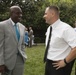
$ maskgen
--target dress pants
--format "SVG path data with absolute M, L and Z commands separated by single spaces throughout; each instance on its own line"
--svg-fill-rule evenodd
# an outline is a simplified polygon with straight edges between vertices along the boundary
M 57 62 L 55 61 L 48 60 L 46 61 L 45 70 L 45 75 L 70 75 L 71 73 L 72 67 L 74 62 L 72 62 L 68 64 L 64 67 L 57 70 L 55 69 L 57 68 L 53 67 L 52 63 Z
M 6 70 L 6 72 L 1 75 L 23 75 L 24 71 L 24 62 L 22 57 L 18 52 L 17 60 L 15 66 L 13 70 Z

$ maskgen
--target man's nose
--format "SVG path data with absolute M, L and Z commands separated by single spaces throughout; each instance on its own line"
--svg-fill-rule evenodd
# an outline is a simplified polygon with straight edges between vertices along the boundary
M 45 20 L 45 15 L 43 17 Z
M 22 14 L 18 15 L 21 17 L 22 17 Z

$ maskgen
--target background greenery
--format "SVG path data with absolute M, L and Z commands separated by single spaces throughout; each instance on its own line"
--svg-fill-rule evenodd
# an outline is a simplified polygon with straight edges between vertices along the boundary
M 43 62 L 44 52 L 45 52 L 45 48 L 44 44 L 42 44 L 44 45 L 40 44 L 36 46 L 34 46 L 31 48 L 26 48 L 26 52 L 28 57 L 26 61 L 25 66 L 24 75 L 44 75 L 44 71 L 45 65 Z M 70 75 L 75 75 L 75 64 L 72 71 L 72 74 Z
M 45 33 L 48 26 L 45 22 L 45 20 L 43 18 L 44 12 L 46 7 L 50 5 L 55 5 L 59 6 L 60 10 L 60 17 L 62 21 L 66 22 L 72 26 L 73 28 L 74 26 L 74 24 L 76 20 L 76 0 L 0 0 L 0 21 L 2 21 L 8 18 L 9 18 L 9 9 L 8 8 L 13 5 L 19 5 L 22 9 L 23 13 L 22 22 L 26 27 L 32 26 L 34 31 L 35 38 L 35 42 L 43 43 L 45 40 L 44 41 L 45 35 Z

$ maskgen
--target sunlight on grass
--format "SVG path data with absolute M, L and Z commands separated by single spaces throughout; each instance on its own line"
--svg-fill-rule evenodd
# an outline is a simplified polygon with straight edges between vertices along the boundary
M 31 48 L 26 48 L 27 57 L 28 57 L 26 61 L 25 66 L 24 75 L 44 75 L 44 70 L 45 64 L 43 63 L 43 59 L 45 50 L 45 46 L 43 45 L 37 45 L 39 46 L 34 46 Z M 74 74 L 75 72 L 75 67 L 73 67 L 73 70 L 71 75 L 76 75 Z

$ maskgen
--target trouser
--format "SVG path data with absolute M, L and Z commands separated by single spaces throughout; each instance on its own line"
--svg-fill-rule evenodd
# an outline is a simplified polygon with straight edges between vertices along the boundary
M 17 60 L 15 66 L 13 70 L 10 70 L 6 69 L 6 71 L 1 75 L 23 75 L 24 67 L 24 62 L 22 56 L 19 54 L 18 53 Z
M 29 47 L 32 47 L 32 38 L 31 36 L 29 43 Z
M 54 61 L 48 60 L 46 61 L 45 70 L 45 75 L 70 75 L 72 70 L 72 68 L 74 61 L 71 62 L 64 67 L 57 70 L 55 69 L 57 68 L 53 67 L 52 63 L 56 62 Z

